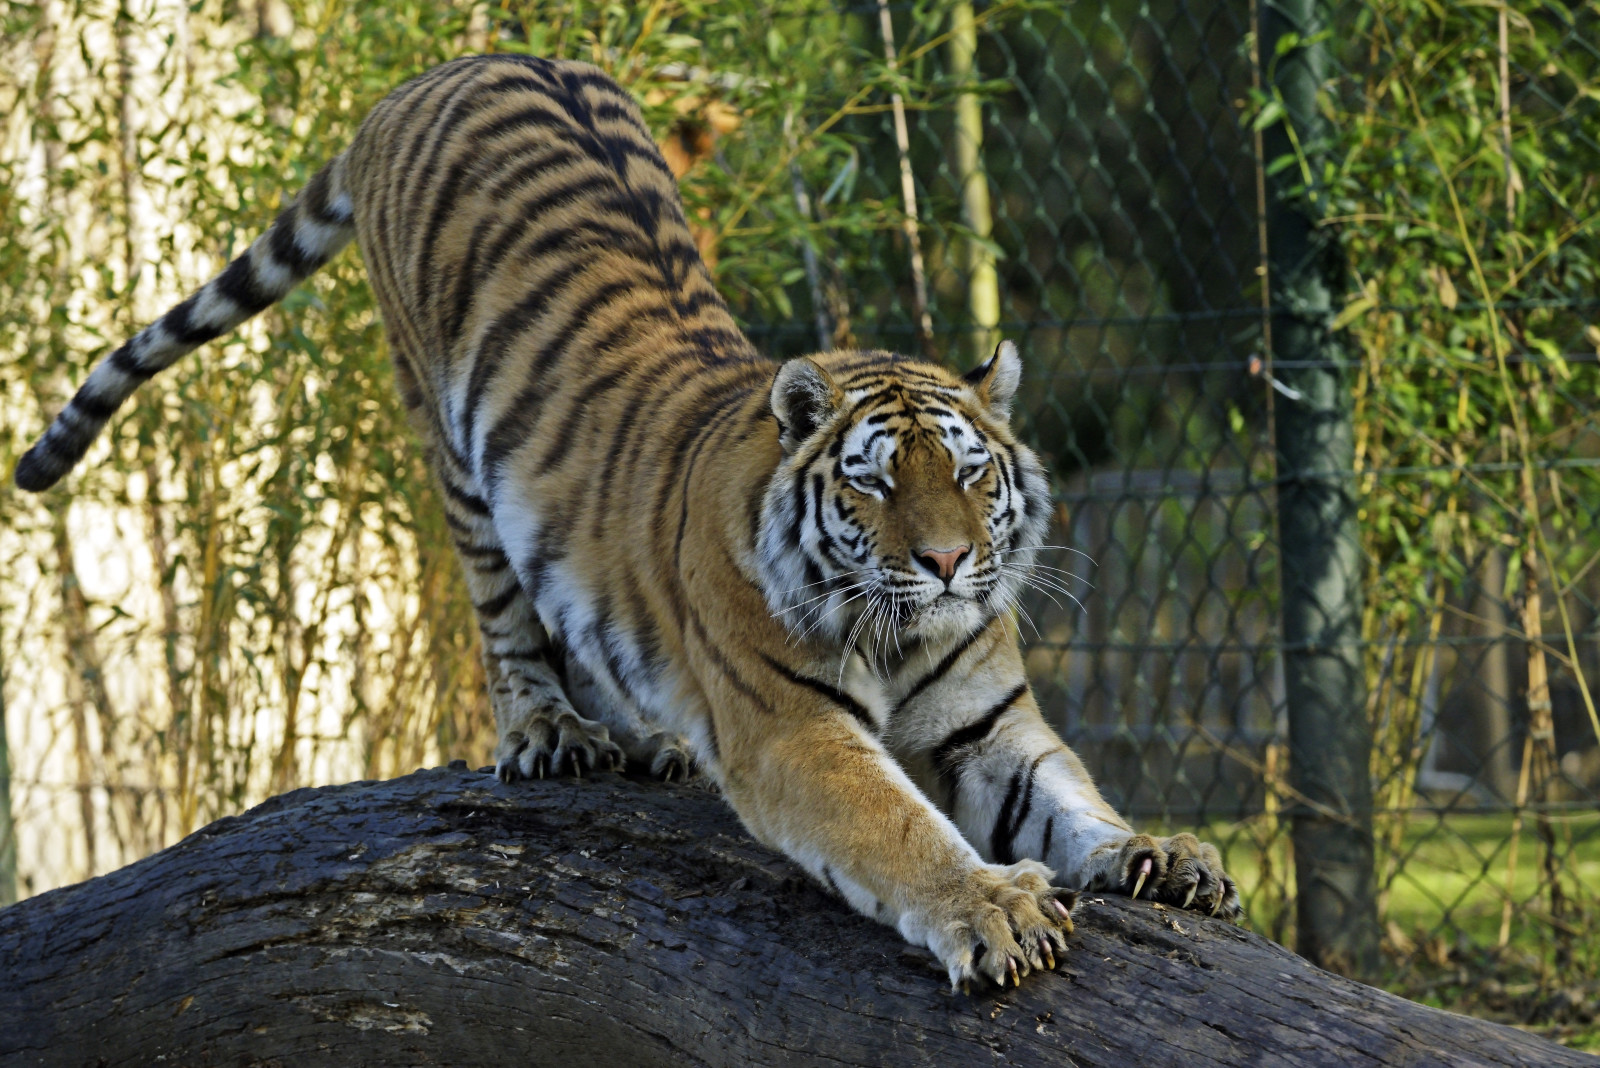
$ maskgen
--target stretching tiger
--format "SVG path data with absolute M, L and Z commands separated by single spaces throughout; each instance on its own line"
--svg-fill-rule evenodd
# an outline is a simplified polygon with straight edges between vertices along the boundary
M 1240 906 L 1215 848 L 1185 833 L 1163 839 L 1139 834 L 1103 801 L 1078 759 L 1040 717 L 1008 615 L 1046 528 L 1050 500 L 1040 463 L 1007 427 L 1021 361 L 1009 342 L 966 376 L 883 351 L 840 351 L 775 365 L 755 354 L 718 295 L 687 228 L 675 183 L 630 97 L 599 70 L 582 64 L 496 55 L 452 61 L 403 85 L 374 108 L 349 147 L 319 172 L 262 237 L 215 278 L 101 362 L 15 471 L 21 489 L 43 491 L 73 467 L 114 411 L 144 380 L 283 297 L 355 237 L 383 311 L 400 390 L 435 472 L 481 628 L 498 730 L 497 773 L 506 780 L 636 762 L 667 778 L 705 768 L 749 828 L 851 904 L 937 954 L 953 985 L 982 975 L 999 984 L 1056 964 L 1078 889 L 1129 893 L 1232 918 Z

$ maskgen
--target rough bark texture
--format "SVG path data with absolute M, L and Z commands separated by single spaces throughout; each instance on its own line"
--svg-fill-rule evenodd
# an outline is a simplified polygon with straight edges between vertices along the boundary
M 1319 970 L 1263 938 L 1216 921 L 1115 898 L 1085 900 L 1073 949 L 1057 974 L 1035 975 L 1017 989 L 953 995 L 930 957 L 819 892 L 782 859 L 752 842 L 719 798 L 698 788 L 645 785 L 613 777 L 508 786 L 458 765 L 384 782 L 297 791 L 212 825 L 144 862 L 0 911 L 0 1064 L 575 1065 L 1039 1064 L 1141 1068 L 1150 1065 L 1595 1065 L 1595 1060 L 1509 1028 L 1429 1009 Z

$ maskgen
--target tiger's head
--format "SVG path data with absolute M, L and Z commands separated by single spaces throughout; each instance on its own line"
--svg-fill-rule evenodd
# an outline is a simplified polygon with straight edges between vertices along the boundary
M 1022 377 L 1016 345 L 1007 341 L 987 361 L 962 377 L 933 364 L 877 351 L 849 351 L 791 360 L 778 371 L 770 396 L 784 454 L 764 496 L 758 536 L 759 573 L 770 608 L 793 633 L 841 641 L 872 656 L 909 639 L 935 641 L 968 633 L 1013 603 L 1049 521 L 1050 503 L 1047 479 L 1035 454 L 1015 438 L 1009 425 L 1011 403 Z

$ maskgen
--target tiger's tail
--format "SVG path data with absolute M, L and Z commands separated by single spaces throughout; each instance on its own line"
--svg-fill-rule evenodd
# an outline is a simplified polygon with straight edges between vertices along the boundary
M 120 405 L 144 382 L 202 344 L 228 332 L 282 298 L 344 247 L 355 234 L 353 206 L 346 182 L 346 159 L 342 153 L 317 173 L 294 202 L 278 215 L 266 233 L 205 285 L 101 361 L 47 429 L 19 461 L 13 478 L 20 489 L 37 493 L 52 486 L 80 461 L 91 444 Z

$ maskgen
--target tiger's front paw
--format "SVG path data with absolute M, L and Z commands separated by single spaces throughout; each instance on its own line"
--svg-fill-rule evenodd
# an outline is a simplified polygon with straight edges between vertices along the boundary
M 651 776 L 665 782 L 686 782 L 697 773 L 689 742 L 681 736 L 661 731 L 652 737 L 649 744 L 654 749 L 650 761 Z
M 946 968 L 953 991 L 980 975 L 1003 987 L 1009 981 L 1014 985 L 1033 970 L 1053 970 L 1066 949 L 1066 936 L 1074 930 L 1070 914 L 1077 900 L 1077 892 L 1051 885 L 1052 871 L 1036 861 L 1023 861 L 1009 866 L 983 865 L 965 877 L 954 894 L 921 920 L 901 925 L 909 938 L 926 943 Z
M 1236 883 L 1224 870 L 1219 852 L 1213 844 L 1201 842 L 1192 834 L 1184 833 L 1165 838 L 1134 834 L 1119 846 L 1105 846 L 1090 859 L 1095 869 L 1086 889 L 1118 893 L 1199 911 L 1231 921 L 1242 915 Z
M 537 712 L 523 717 L 520 729 L 505 730 L 495 750 L 496 774 L 504 782 L 558 775 L 564 767 L 579 776 L 592 769 L 621 770 L 624 763 L 624 751 L 610 739 L 607 726 L 578 716 L 575 712 L 563 709 Z

